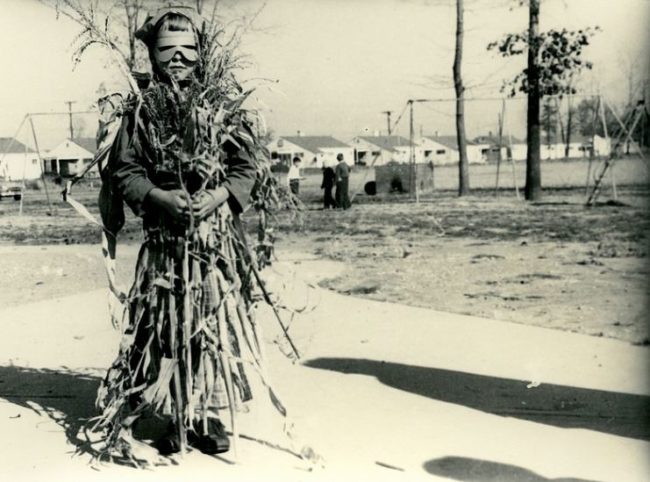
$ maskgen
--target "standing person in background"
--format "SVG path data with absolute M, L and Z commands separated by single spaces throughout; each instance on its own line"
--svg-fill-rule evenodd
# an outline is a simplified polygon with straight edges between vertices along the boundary
M 299 157 L 294 157 L 292 165 L 289 170 L 287 176 L 287 182 L 291 193 L 298 197 L 299 194 L 299 187 L 301 178 L 300 173 L 300 165 L 301 161 Z
M 336 180 L 336 203 L 337 207 L 345 210 L 349 208 L 351 204 L 348 193 L 349 179 L 349 167 L 344 161 L 343 154 L 339 153 L 337 156 L 338 163 L 335 170 Z
M 331 164 L 332 161 L 326 160 L 323 166 L 323 176 L 322 180 L 321 189 L 324 189 L 324 210 L 336 208 L 336 202 L 332 194 L 332 190 L 334 187 L 336 179 L 336 174 L 334 169 Z

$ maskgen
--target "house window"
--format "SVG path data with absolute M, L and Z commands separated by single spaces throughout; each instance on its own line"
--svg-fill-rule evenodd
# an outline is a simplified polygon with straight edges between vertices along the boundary
M 441 155 L 446 153 L 446 150 L 444 149 L 439 149 L 437 150 L 436 151 L 436 155 Z
M 429 157 L 431 155 L 432 151 L 430 150 L 425 150 L 424 152 L 424 156 L 427 157 Z

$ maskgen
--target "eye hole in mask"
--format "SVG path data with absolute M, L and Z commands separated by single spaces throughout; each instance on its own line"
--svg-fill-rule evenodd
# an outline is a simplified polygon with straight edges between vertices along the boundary
M 198 60 L 198 51 L 194 34 L 189 32 L 165 32 L 157 38 L 155 50 L 155 57 L 160 62 L 169 62 L 178 51 L 186 61 L 195 62 Z

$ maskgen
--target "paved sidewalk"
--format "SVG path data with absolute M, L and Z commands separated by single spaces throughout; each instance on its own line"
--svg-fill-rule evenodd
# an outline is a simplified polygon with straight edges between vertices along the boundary
M 94 394 L 103 371 L 112 361 L 120 338 L 107 321 L 105 290 L 0 310 L 0 455 L 0 480 L 246 480 L 329 480 L 598 481 L 627 482 L 647 480 L 650 473 L 649 382 L 647 375 L 650 350 L 617 341 L 354 298 L 308 287 L 299 280 L 331 266 L 306 259 L 298 265 L 280 264 L 281 276 L 269 273 L 273 288 L 294 308 L 307 308 L 291 322 L 291 334 L 303 357 L 293 365 L 273 343 L 279 331 L 269 309 L 261 306 L 259 317 L 265 328 L 272 380 L 289 412 L 291 440 L 283 434 L 282 420 L 272 411 L 263 392 L 257 397 L 255 409 L 241 415 L 241 432 L 247 436 L 238 443 L 238 464 L 232 453 L 220 459 L 190 452 L 180 463 L 144 471 L 107 463 L 91 468 L 88 454 L 70 457 L 74 449 L 63 426 L 75 427 L 75 418 L 93 415 Z M 312 465 L 290 453 L 313 450 Z

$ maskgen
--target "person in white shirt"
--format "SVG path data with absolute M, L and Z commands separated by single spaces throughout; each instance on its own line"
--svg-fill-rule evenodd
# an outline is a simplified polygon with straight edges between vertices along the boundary
M 289 170 L 287 176 L 287 180 L 289 188 L 292 193 L 297 196 L 299 195 L 299 187 L 301 178 L 300 173 L 300 165 L 301 161 L 299 157 L 294 157 L 292 165 Z

